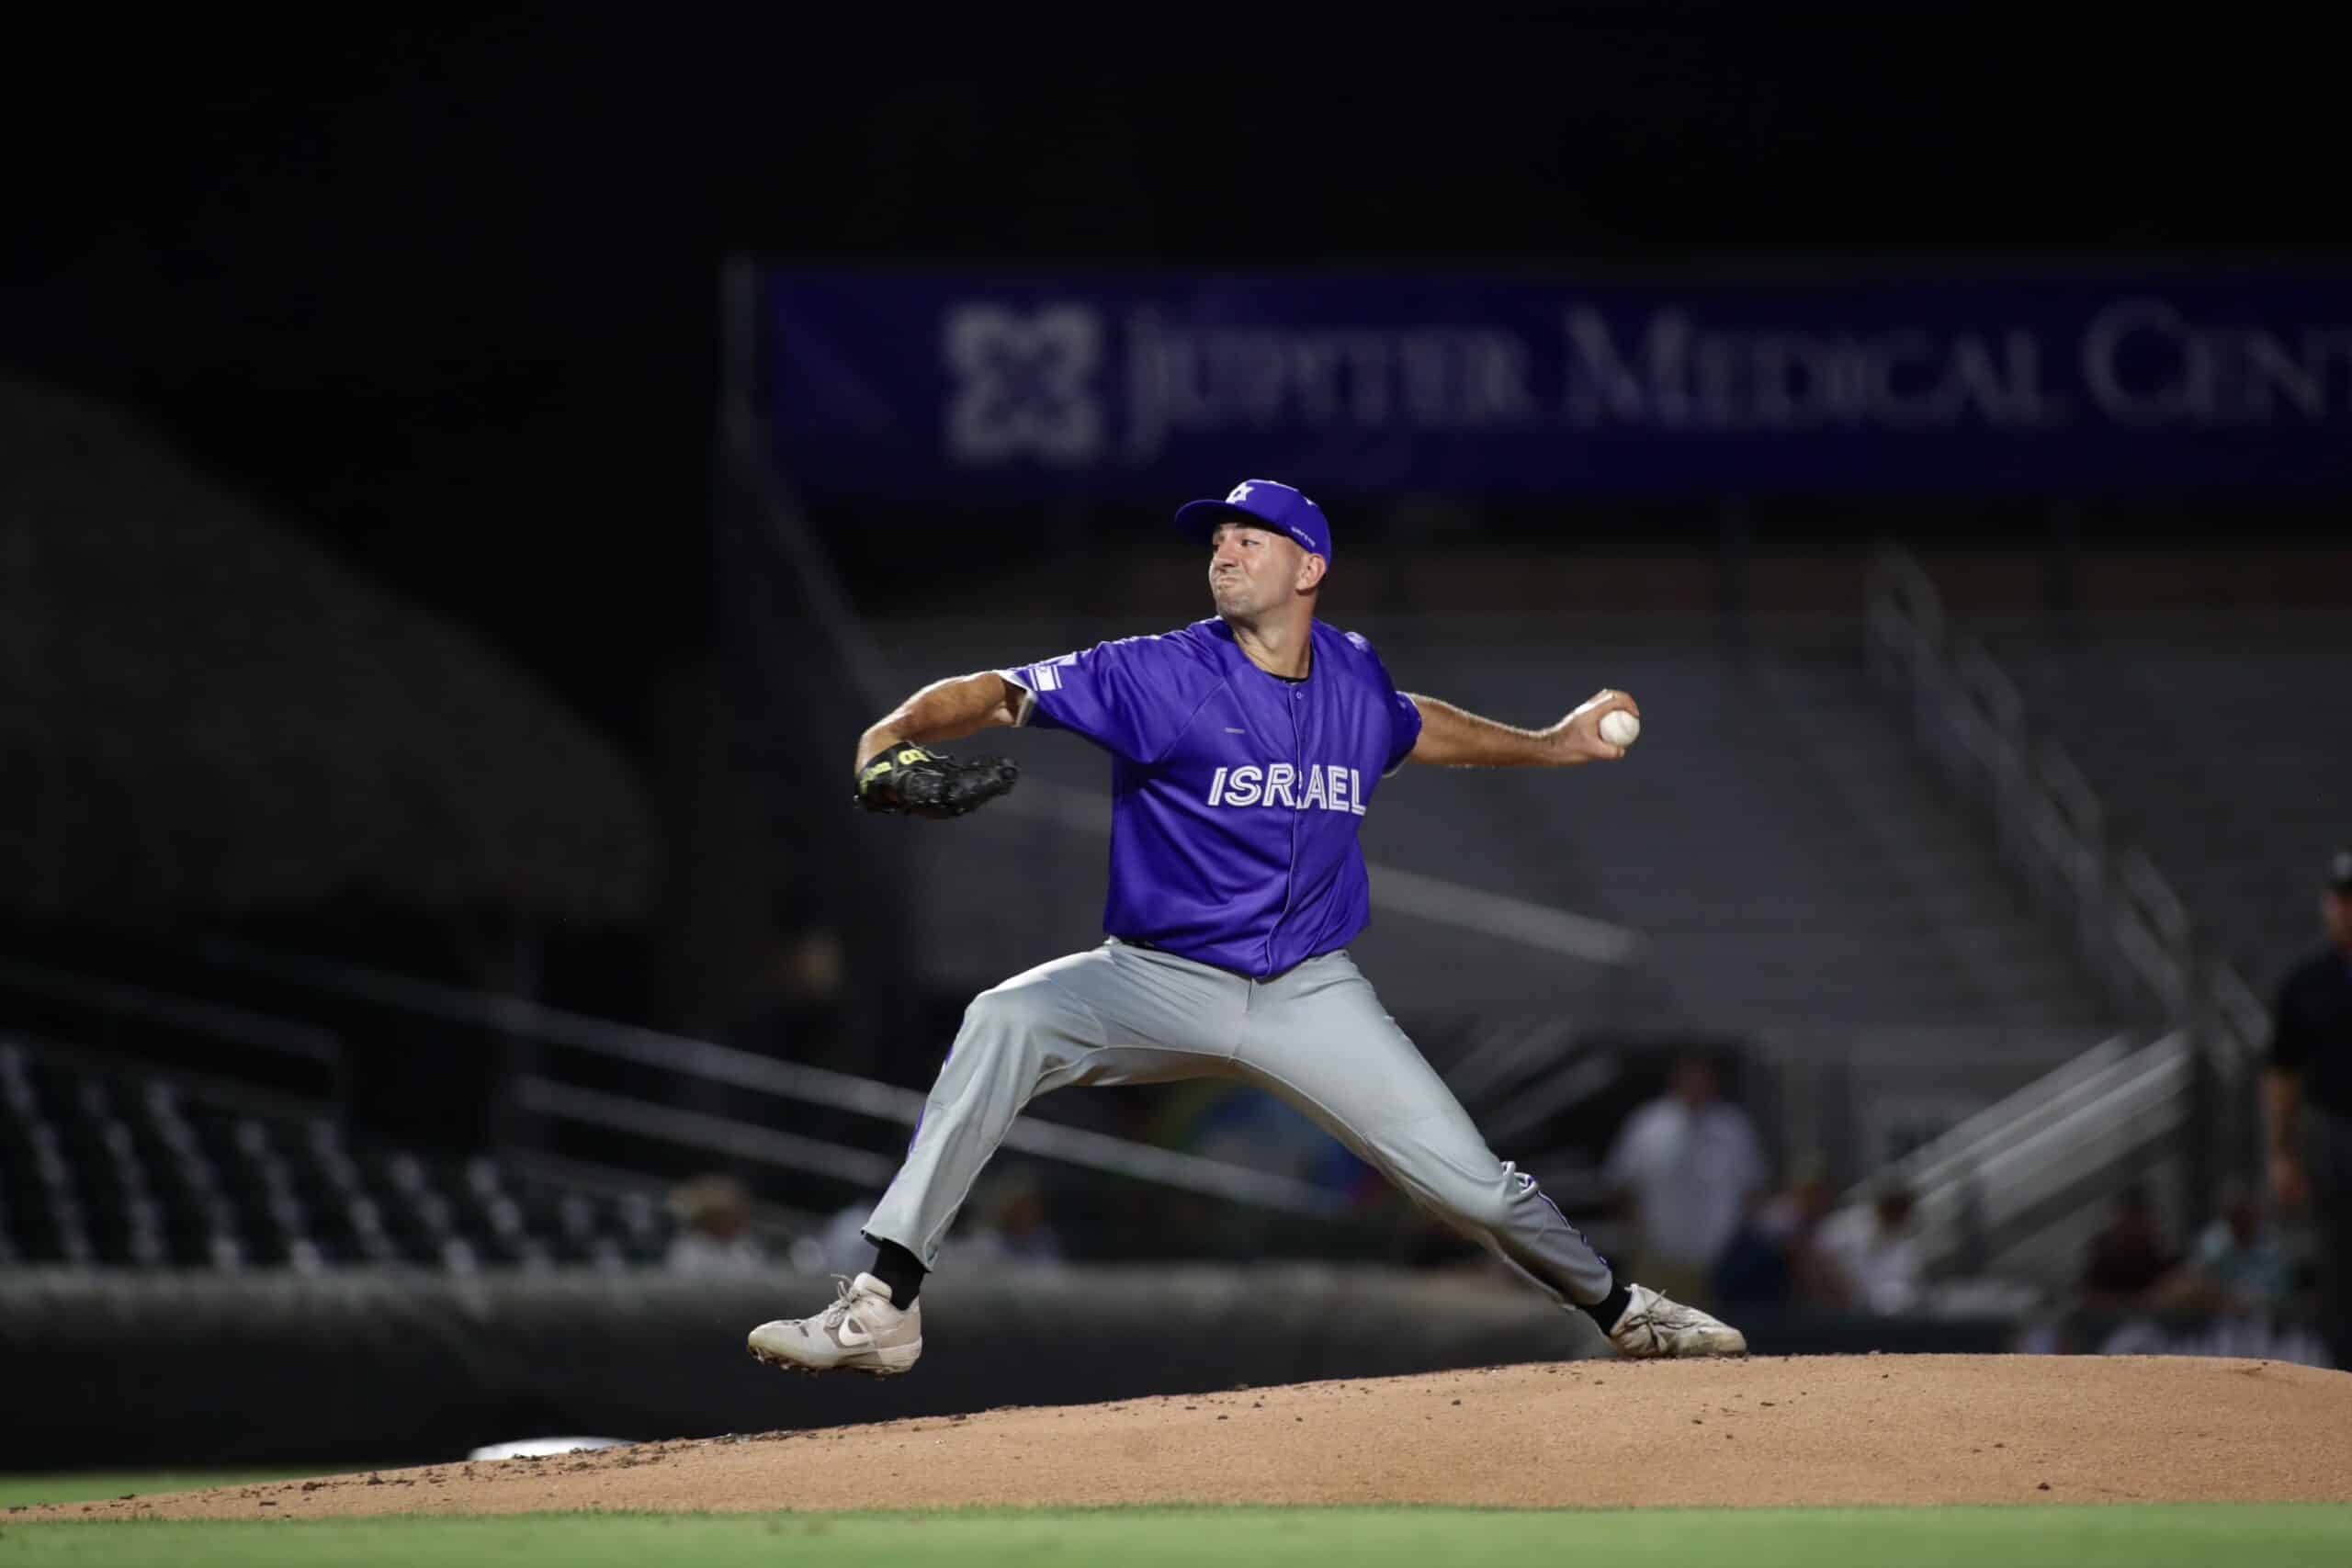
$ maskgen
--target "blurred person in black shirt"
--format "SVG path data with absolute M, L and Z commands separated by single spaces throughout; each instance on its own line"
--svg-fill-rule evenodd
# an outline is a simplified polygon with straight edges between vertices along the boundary
M 2096 1313 L 2124 1314 L 2148 1309 L 2177 1260 L 2158 1224 L 2153 1196 L 2143 1184 L 2133 1183 L 2116 1197 L 2107 1225 L 2090 1240 L 2079 1287 L 2085 1306 Z
M 2328 944 L 2292 970 L 2279 987 L 2263 1085 L 2272 1193 L 2289 1210 L 2309 1204 L 2313 1218 L 2321 1290 L 2321 1328 L 2338 1367 L 2352 1368 L 2352 847 L 2334 855 L 2320 902 Z

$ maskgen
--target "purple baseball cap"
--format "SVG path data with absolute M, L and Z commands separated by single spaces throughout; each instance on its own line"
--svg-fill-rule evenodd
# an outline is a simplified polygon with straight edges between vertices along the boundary
M 1332 560 L 1330 530 L 1321 508 L 1294 487 L 1269 479 L 1250 479 L 1238 483 L 1223 500 L 1199 500 L 1185 504 L 1174 514 L 1177 525 L 1192 536 L 1204 540 L 1213 536 L 1216 525 L 1227 521 L 1246 521 L 1286 535 L 1306 551 Z

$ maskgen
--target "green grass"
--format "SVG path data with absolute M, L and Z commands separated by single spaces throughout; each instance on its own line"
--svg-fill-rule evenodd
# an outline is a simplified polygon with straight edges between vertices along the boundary
M 389 1564 L 455 1565 L 484 1562 L 555 1568 L 645 1568 L 646 1564 L 855 1563 L 860 1568 L 1114 1563 L 1119 1568 L 1213 1563 L 1218 1568 L 1448 1568 L 1456 1563 L 1733 1564 L 1744 1568 L 2157 1568 L 2253 1562 L 2267 1568 L 2339 1567 L 2352 1559 L 2352 1506 L 2326 1505 L 2050 1506 L 2007 1507 L 1743 1510 L 1496 1511 L 1451 1508 L 1136 1508 L 1069 1511 L 979 1510 L 924 1514 L 733 1515 L 569 1514 L 330 1521 L 23 1525 L 0 1515 L 0 1564 L 168 1563 L 176 1568 Z
M 126 1494 L 150 1495 L 255 1483 L 312 1478 L 335 1472 L 313 1466 L 222 1471 L 64 1472 L 54 1473 L 0 1473 L 0 1509 L 21 1505 L 118 1498 Z

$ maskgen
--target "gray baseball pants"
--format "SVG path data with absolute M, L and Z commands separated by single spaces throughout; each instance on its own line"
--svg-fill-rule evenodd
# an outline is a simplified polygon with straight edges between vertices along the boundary
M 1527 1176 L 1495 1156 L 1448 1088 L 1390 1017 L 1345 951 L 1321 955 L 1262 983 L 1115 938 L 1099 948 L 1057 959 L 1012 978 L 975 998 L 930 1096 L 906 1159 L 864 1230 L 868 1239 L 895 1241 L 931 1267 L 961 1204 L 1017 1114 L 1035 1095 L 1071 1085 L 1120 1085 L 1221 1077 L 1262 1087 L 1311 1118 L 1427 1210 L 1491 1251 L 1563 1304 L 1600 1303 L 1612 1288 L 1611 1269 Z

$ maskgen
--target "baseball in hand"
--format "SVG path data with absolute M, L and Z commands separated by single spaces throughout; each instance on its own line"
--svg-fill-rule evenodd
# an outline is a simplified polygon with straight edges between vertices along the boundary
M 1641 727 L 1638 717 L 1631 712 L 1620 709 L 1604 714 L 1599 722 L 1598 732 L 1602 740 L 1621 748 L 1630 746 L 1639 735 Z

